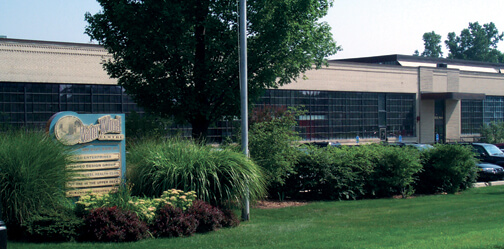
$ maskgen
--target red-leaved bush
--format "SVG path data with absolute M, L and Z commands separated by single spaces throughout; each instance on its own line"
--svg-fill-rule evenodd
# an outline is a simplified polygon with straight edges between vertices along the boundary
M 221 223 L 222 225 L 222 227 L 236 227 L 240 224 L 240 220 L 239 217 L 237 217 L 233 211 L 228 209 L 223 209 L 225 210 L 222 210 L 224 217 L 223 215 L 223 219 Z
M 222 222 L 224 218 L 224 213 L 219 209 L 205 202 L 200 200 L 194 201 L 192 206 L 188 208 L 187 213 L 197 219 L 199 223 L 196 232 L 207 232 L 216 230 L 222 227 Z
M 151 225 L 150 226 L 150 230 L 153 235 L 159 237 L 174 237 L 189 236 L 193 234 L 196 230 L 199 224 L 197 219 L 193 216 L 183 212 L 180 208 L 177 208 L 170 205 L 165 205 L 165 206 L 156 210 L 156 215 Z
M 105 207 L 101 208 L 97 208 L 90 211 L 89 215 L 86 216 L 84 220 L 84 224 L 82 232 L 83 240 L 89 241 L 110 242 L 137 241 L 148 236 L 148 229 L 146 224 L 138 219 L 138 216 L 133 212 L 122 210 L 116 207 Z

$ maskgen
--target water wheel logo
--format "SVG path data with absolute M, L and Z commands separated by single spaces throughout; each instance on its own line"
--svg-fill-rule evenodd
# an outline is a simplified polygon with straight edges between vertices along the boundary
M 57 140 L 66 145 L 74 145 L 80 142 L 81 133 L 81 129 L 83 125 L 82 121 L 78 118 L 74 116 L 64 116 L 58 120 L 55 126 L 54 131 Z

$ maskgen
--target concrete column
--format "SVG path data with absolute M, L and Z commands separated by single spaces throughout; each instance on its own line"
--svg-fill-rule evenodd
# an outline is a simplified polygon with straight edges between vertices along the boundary
M 459 141 L 461 134 L 461 100 L 445 100 L 445 113 L 446 135 L 446 142 L 455 141 Z
M 434 119 L 434 111 L 435 113 L 434 105 L 435 101 L 433 100 L 421 100 L 420 103 L 420 121 L 419 123 L 420 127 L 420 131 L 419 142 L 422 143 L 435 143 L 434 124 L 435 124 Z
M 459 92 L 459 84 L 460 72 L 457 70 L 451 70 L 447 72 L 447 91 L 450 92 Z
M 419 70 L 419 88 L 420 92 L 433 92 L 434 87 L 433 86 L 433 69 L 431 68 L 420 67 Z

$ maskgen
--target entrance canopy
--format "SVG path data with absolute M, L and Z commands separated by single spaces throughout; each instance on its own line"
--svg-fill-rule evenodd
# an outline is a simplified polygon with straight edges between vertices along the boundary
M 485 94 L 481 93 L 471 93 L 449 92 L 422 92 L 420 96 L 422 100 L 460 100 L 464 99 L 469 100 L 481 100 L 485 99 Z

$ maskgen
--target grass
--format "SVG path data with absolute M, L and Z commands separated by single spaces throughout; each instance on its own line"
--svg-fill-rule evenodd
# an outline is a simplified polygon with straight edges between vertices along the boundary
M 148 139 L 137 144 L 130 148 L 127 156 L 128 166 L 128 178 L 132 188 L 132 194 L 140 196 L 145 195 L 152 197 L 159 197 L 163 191 L 174 188 L 186 191 L 196 191 L 198 198 L 214 205 L 222 206 L 241 202 L 247 193 L 254 199 L 258 199 L 265 195 L 266 184 L 261 168 L 240 153 L 229 150 L 217 150 L 212 147 L 199 144 L 185 140 L 169 138 L 170 139 Z
M 65 185 L 70 176 L 66 168 L 70 154 L 70 150 L 60 143 L 55 141 L 42 131 L 26 131 L 19 129 L 0 134 L 0 194 L 3 210 L 3 215 L 4 221 L 8 224 L 19 224 L 28 221 L 34 214 L 33 210 L 44 208 L 51 209 L 66 201 L 65 192 Z
M 187 238 L 163 239 L 151 239 L 133 243 L 87 243 L 35 244 L 9 242 L 9 249 L 22 248 L 102 248 L 106 249 L 113 248 L 127 249 L 132 248 L 332 248 L 504 248 L 504 185 L 483 188 L 471 189 L 460 194 L 425 196 L 408 199 L 389 199 L 331 202 L 315 202 L 304 206 L 265 210 L 251 209 L 251 221 L 242 223 L 238 228 L 220 230 L 220 231 L 197 235 Z

